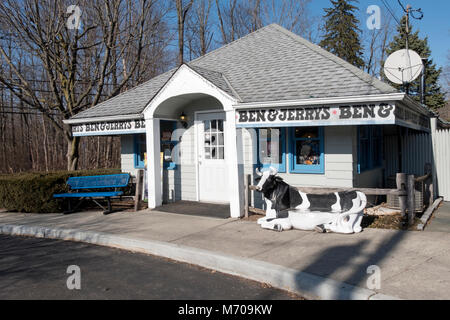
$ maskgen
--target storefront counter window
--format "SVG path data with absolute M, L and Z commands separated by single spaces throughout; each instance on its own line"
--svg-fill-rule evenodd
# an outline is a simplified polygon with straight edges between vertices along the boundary
M 264 168 L 275 167 L 278 171 L 282 173 L 286 172 L 286 167 L 285 134 L 286 128 L 263 128 L 257 129 L 258 141 L 258 164 L 259 168 Z
M 290 128 L 290 172 L 295 173 L 324 173 L 324 149 L 323 128 L 313 127 L 298 127 L 294 128 Z

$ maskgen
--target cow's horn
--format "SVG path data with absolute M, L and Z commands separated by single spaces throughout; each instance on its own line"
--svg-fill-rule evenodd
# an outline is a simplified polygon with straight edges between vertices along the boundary
M 272 167 L 270 167 L 270 172 L 274 175 L 275 175 L 279 172 L 278 171 L 276 168 Z
M 255 171 L 255 172 L 258 176 L 262 176 L 263 175 L 257 167 Z

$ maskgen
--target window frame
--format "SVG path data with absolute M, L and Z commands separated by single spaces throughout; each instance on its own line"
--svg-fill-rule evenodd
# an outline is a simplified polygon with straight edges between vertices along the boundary
M 261 170 L 262 169 L 267 169 L 271 167 L 272 167 L 276 168 L 279 173 L 286 173 L 286 128 L 282 127 L 269 127 L 265 128 L 256 128 L 257 146 L 257 168 Z M 275 164 L 272 163 L 268 164 L 264 164 L 261 162 L 260 155 L 260 129 L 280 129 L 281 135 L 280 133 L 281 155 L 281 163 Z
M 145 169 L 145 160 L 141 161 L 139 158 L 140 152 L 141 151 L 140 148 L 141 141 L 140 140 L 140 136 L 145 136 L 145 134 L 135 134 L 134 136 L 133 134 L 134 144 L 134 165 L 135 169 Z
M 300 165 L 296 163 L 296 142 L 303 140 L 312 140 L 307 138 L 295 138 L 295 130 L 297 127 L 289 127 L 289 132 L 289 173 L 306 174 L 324 174 L 325 170 L 324 159 L 325 161 L 324 152 L 324 127 L 318 127 L 319 138 L 312 138 L 319 141 L 320 157 L 320 163 L 316 165 Z M 298 127 L 303 129 L 309 127 Z

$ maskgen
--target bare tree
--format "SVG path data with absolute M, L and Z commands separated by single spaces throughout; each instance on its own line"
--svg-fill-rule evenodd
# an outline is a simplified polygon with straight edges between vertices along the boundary
M 137 75 L 142 72 L 141 59 L 144 55 L 144 49 L 161 40 L 162 14 L 158 0 L 84 0 L 78 1 L 78 8 L 82 10 L 81 25 L 72 29 L 68 22 L 77 12 L 68 12 L 69 2 L 48 0 L 25 0 L 18 2 L 11 0 L 3 0 L 0 4 L 0 19 L 6 28 L 1 30 L 0 41 L 0 61 L 11 70 L 11 74 L 0 73 L 0 83 L 17 99 L 30 108 L 40 113 L 64 138 L 67 144 L 67 169 L 76 170 L 78 165 L 80 137 L 73 137 L 70 126 L 62 124 L 61 119 L 67 119 L 79 112 L 119 93 L 131 83 L 138 79 Z M 12 42 L 14 50 L 7 50 L 6 41 Z M 20 71 L 18 67 L 20 58 L 23 64 Z M 19 52 L 26 55 L 21 59 Z
M 446 95 L 446 99 L 449 100 L 450 98 L 450 51 L 448 51 L 446 64 L 443 69 L 443 88 L 445 88 Z
M 212 25 L 210 17 L 213 0 L 197 0 L 194 5 L 187 21 L 186 26 L 186 42 L 187 40 L 190 55 L 190 59 L 204 55 L 210 50 L 214 34 L 212 30 Z
M 383 13 L 382 18 L 382 23 L 380 28 L 371 30 L 365 28 L 363 33 L 363 37 L 365 44 L 366 49 L 365 56 L 365 71 L 372 75 L 380 78 L 382 74 L 382 70 L 384 62 L 386 58 L 386 47 L 392 37 L 393 33 L 393 29 L 392 20 L 389 15 Z
M 234 0 L 222 1 L 216 0 L 216 5 L 219 27 L 222 37 L 221 44 L 227 44 L 251 32 L 255 31 L 263 26 L 261 14 L 262 14 L 261 5 L 261 0 Z
M 183 4 L 183 0 L 176 0 L 177 19 L 178 33 L 178 47 L 179 51 L 178 56 L 178 64 L 180 65 L 184 63 L 184 39 L 185 23 L 187 15 L 193 4 L 194 0 L 189 0 L 187 4 Z
M 309 6 L 312 0 L 263 0 L 263 21 L 265 24 L 272 23 L 276 23 L 293 32 L 311 41 L 315 19 L 312 15 L 309 9 Z

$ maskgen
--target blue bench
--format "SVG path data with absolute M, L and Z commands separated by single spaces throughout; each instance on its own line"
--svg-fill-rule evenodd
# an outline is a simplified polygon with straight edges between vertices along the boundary
M 60 194 L 54 194 L 53 198 L 67 198 L 68 202 L 69 210 L 64 212 L 64 214 L 75 212 L 75 211 L 81 204 L 84 199 L 91 199 L 104 210 L 104 214 L 112 213 L 111 202 L 111 197 L 123 196 L 123 192 L 115 189 L 125 187 L 129 184 L 130 174 L 114 174 L 112 175 L 90 176 L 74 177 L 70 177 L 67 182 L 67 184 L 70 188 L 70 190 L 77 190 L 77 192 L 72 192 Z M 107 200 L 108 207 L 104 208 L 96 199 L 100 198 Z M 74 209 L 71 208 L 71 199 L 77 198 L 80 201 Z M 114 189 L 116 191 L 102 191 L 97 189 Z

